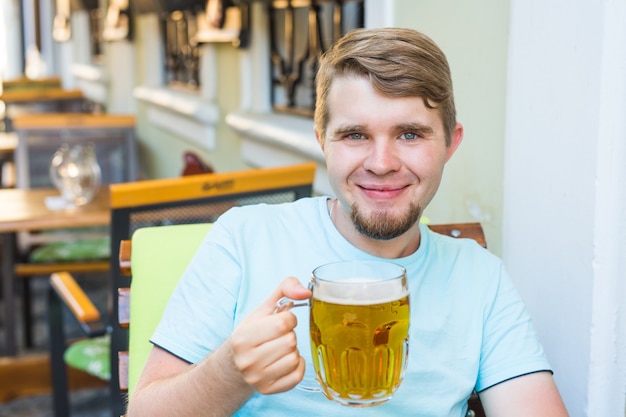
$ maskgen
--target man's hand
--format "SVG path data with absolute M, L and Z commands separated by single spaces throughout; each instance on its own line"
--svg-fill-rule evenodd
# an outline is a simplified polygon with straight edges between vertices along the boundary
M 282 392 L 289 390 L 296 386 L 303 378 L 305 369 L 305 363 L 297 348 L 296 337 L 294 329 L 297 324 L 297 319 L 290 311 L 274 312 L 276 304 L 283 296 L 296 300 L 303 300 L 311 297 L 311 292 L 302 286 L 296 278 L 291 277 L 284 280 L 262 304 L 243 320 L 230 337 L 230 342 L 234 364 L 241 374 L 244 381 L 263 394 L 270 394 Z

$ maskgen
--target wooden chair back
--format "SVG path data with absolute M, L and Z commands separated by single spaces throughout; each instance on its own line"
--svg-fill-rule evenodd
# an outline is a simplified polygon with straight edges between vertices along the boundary
M 85 144 L 92 143 L 95 148 L 96 157 L 102 172 L 102 184 L 109 184 L 132 181 L 136 181 L 138 177 L 138 166 L 136 152 L 135 127 L 135 116 L 128 115 L 70 113 L 48 113 L 44 114 L 31 114 L 19 116 L 13 120 L 14 128 L 18 136 L 18 141 L 15 153 L 16 179 L 16 188 L 52 187 L 49 172 L 50 163 L 55 151 L 63 145 Z
M 487 244 L 483 229 L 481 224 L 477 222 L 470 222 L 466 223 L 461 223 L 441 224 L 429 225 L 430 229 L 438 233 L 456 238 L 467 238 L 475 240 L 480 245 L 485 248 L 487 248 Z

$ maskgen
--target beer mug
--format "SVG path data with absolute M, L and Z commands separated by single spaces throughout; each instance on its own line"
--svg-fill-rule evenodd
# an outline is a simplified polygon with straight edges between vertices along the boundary
M 378 405 L 389 400 L 401 384 L 407 366 L 410 312 L 409 291 L 405 268 L 389 261 L 341 261 L 320 266 L 313 271 L 309 285 L 312 295 L 308 302 L 300 303 L 287 299 L 279 300 L 278 310 L 305 305 L 309 306 L 310 336 L 312 359 L 316 380 L 325 396 L 343 405 L 362 407 Z M 305 386 L 301 382 L 300 388 L 312 390 L 314 388 Z

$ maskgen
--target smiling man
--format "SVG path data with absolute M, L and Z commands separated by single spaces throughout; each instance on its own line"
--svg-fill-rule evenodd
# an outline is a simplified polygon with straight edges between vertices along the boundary
M 336 196 L 309 198 L 286 204 L 248 206 L 232 209 L 217 220 L 180 282 L 152 339 L 154 347 L 129 405 L 129 416 L 288 416 L 299 415 L 344 416 L 465 416 L 468 399 L 473 390 L 478 391 L 488 416 L 568 416 L 527 312 L 500 260 L 472 241 L 437 235 L 418 221 L 439 187 L 444 167 L 462 141 L 463 129 L 456 119 L 450 71 L 444 54 L 428 37 L 409 29 L 357 30 L 346 35 L 322 57 L 317 78 L 315 134 L 325 154 L 329 179 Z M 323 395 L 296 387 L 312 370 L 306 311 L 275 311 L 276 304 L 283 296 L 302 301 L 312 295 L 304 286 L 315 266 L 339 260 L 381 260 L 389 260 L 406 268 L 411 298 L 410 355 L 403 383 L 390 401 L 378 406 L 356 410 L 327 400 Z
M 376 91 L 370 80 L 360 75 L 338 75 L 327 95 L 329 117 L 326 127 L 317 131 L 318 139 L 325 153 L 330 182 L 338 197 L 329 204 L 340 206 L 333 219 L 338 230 L 354 245 L 380 257 L 395 258 L 407 256 L 416 250 L 419 244 L 419 219 L 423 210 L 433 198 L 441 180 L 443 166 L 461 142 L 463 129 L 460 124 L 454 125 L 449 146 L 444 126 L 437 110 L 427 108 L 422 97 L 388 97 Z

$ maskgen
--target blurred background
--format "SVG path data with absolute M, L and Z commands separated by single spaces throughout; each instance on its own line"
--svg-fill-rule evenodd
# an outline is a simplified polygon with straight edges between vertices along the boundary
M 625 416 L 626 388 L 626 187 L 626 3 L 607 0 L 480 0 L 472 1 L 360 0 L 1 0 L 0 5 L 0 78 L 4 82 L 1 105 L 5 133 L 12 132 L 12 116 L 41 110 L 42 103 L 32 98 L 14 106 L 9 91 L 17 85 L 27 89 L 51 88 L 80 92 L 79 112 L 132 115 L 136 120 L 133 130 L 137 146 L 137 174 L 142 179 L 178 177 L 185 166 L 184 154 L 191 151 L 220 172 L 312 161 L 318 164 L 314 191 L 318 194 L 333 194 L 325 178 L 324 160 L 313 135 L 313 82 L 317 57 L 337 38 L 354 27 L 402 26 L 418 29 L 434 39 L 447 54 L 452 69 L 458 115 L 465 128 L 465 140 L 447 166 L 440 191 L 426 213 L 432 223 L 479 221 L 484 226 L 490 251 L 503 258 L 530 311 L 555 372 L 555 378 L 572 416 Z

